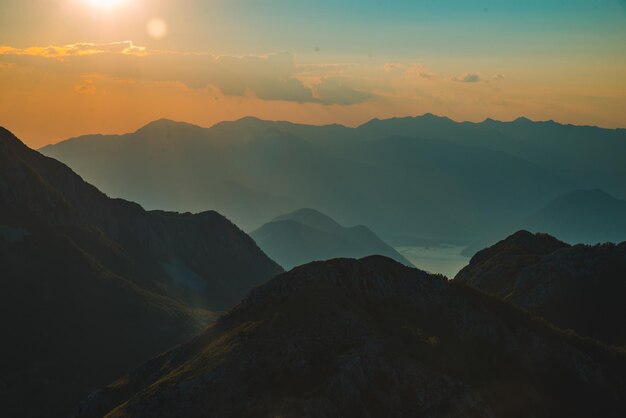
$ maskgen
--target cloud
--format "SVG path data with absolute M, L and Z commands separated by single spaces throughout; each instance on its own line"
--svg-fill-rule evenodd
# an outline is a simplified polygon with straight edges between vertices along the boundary
M 431 72 L 426 66 L 419 64 L 413 64 L 408 67 L 406 71 L 406 75 L 413 78 L 417 77 L 429 80 L 437 79 L 437 75 Z
M 350 105 L 364 102 L 374 97 L 372 93 L 356 88 L 352 80 L 342 77 L 334 77 L 332 78 L 326 78 L 314 87 L 316 97 L 323 103 L 345 105 Z
M 405 76 L 411 79 L 419 79 L 434 80 L 438 78 L 438 76 L 432 72 L 429 68 L 424 65 L 416 63 L 409 64 L 397 63 L 386 63 L 383 68 L 384 72 L 387 74 L 394 75 Z
M 483 81 L 481 77 L 478 73 L 467 73 L 461 77 L 454 77 L 453 80 L 454 81 L 466 83 L 478 83 L 482 81 Z
M 383 67 L 384 72 L 389 74 L 400 73 L 404 71 L 406 71 L 407 66 L 405 64 L 401 63 L 385 63 Z
M 83 84 L 77 85 L 74 87 L 74 91 L 79 94 L 87 94 L 92 95 L 96 93 L 96 89 L 93 85 L 93 81 L 88 79 L 84 80 Z
M 54 58 L 62 58 L 70 56 L 81 56 L 108 53 L 133 54 L 140 55 L 145 53 L 145 48 L 136 46 L 130 41 L 123 41 L 104 44 L 82 43 L 61 46 L 31 47 L 22 49 L 5 46 L 0 46 L 0 55 L 15 56 L 24 56 Z
M 296 66 L 294 56 L 288 52 L 265 55 L 248 55 L 240 56 L 151 51 L 127 41 L 104 44 L 85 43 L 61 46 L 33 47 L 22 49 L 0 46 L 0 61 L 59 73 L 81 76 L 96 74 L 123 80 L 133 79 L 155 81 L 178 82 L 190 89 L 202 89 L 209 86 L 217 87 L 225 96 L 243 97 L 251 95 L 263 100 L 273 100 L 302 103 L 314 103 L 347 105 L 367 100 L 368 94 L 331 79 L 312 84 L 306 84 L 297 76 L 302 70 Z M 83 93 L 90 89 L 78 88 Z

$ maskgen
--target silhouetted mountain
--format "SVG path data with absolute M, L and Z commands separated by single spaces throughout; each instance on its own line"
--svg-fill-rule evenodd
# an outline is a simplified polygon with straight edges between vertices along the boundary
M 600 190 L 578 190 L 558 198 L 539 211 L 530 216 L 525 223 L 525 227 L 534 231 L 543 231 L 557 236 L 569 242 L 574 243 L 582 242 L 591 244 L 607 242 L 619 242 L 626 241 L 626 201 L 619 200 Z
M 210 310 L 224 309 L 232 305 L 252 287 L 278 274 L 282 270 L 261 252 L 252 240 L 219 214 L 208 212 L 196 215 L 144 211 L 138 204 L 108 198 L 61 163 L 29 149 L 8 131 L 0 127 L 0 283 L 0 327 L 3 331 L 3 355 L 0 361 L 0 411 L 10 417 L 46 417 L 67 416 L 76 402 L 88 392 L 160 352 L 186 340 L 201 329 L 210 317 Z
M 247 118 L 234 122 L 224 122 L 207 129 L 165 120 L 154 122 L 132 134 L 117 136 L 84 136 L 45 148 L 41 151 L 65 162 L 108 193 L 135 200 L 146 206 L 179 210 L 202 210 L 212 208 L 224 213 L 245 229 L 250 230 L 279 214 L 305 207 L 314 207 L 333 215 L 340 223 L 368 225 L 388 241 L 400 235 L 428 238 L 473 238 L 497 233 L 540 209 L 557 197 L 580 186 L 566 170 L 555 165 L 560 156 L 552 155 L 550 160 L 525 158 L 531 149 L 544 155 L 534 138 L 523 140 L 500 132 L 514 130 L 518 123 L 502 124 L 502 128 L 478 124 L 456 123 L 450 120 L 427 115 L 416 118 L 373 121 L 358 128 L 336 126 L 312 126 Z M 592 130 L 576 127 L 566 127 L 578 136 L 623 136 L 620 131 Z M 622 142 L 613 139 L 596 142 L 616 152 Z M 535 132 L 527 129 L 524 121 L 519 128 L 536 136 Z M 536 129 L 552 129 L 552 125 L 538 124 Z M 570 163 L 569 149 L 562 154 Z
M 609 244 L 592 246 L 584 245 L 570 246 L 546 234 L 535 234 L 525 231 L 520 231 L 475 255 L 468 266 L 459 272 L 455 280 L 501 297 L 532 312 L 565 329 L 571 329 L 580 334 L 589 336 L 610 344 L 626 345 L 626 329 L 622 321 L 626 316 L 626 305 L 623 300 L 626 292 L 626 242 L 619 245 Z
M 622 417 L 626 412 L 626 354 L 561 331 L 496 298 L 460 284 L 401 265 L 389 259 L 377 256 L 359 260 L 340 259 L 303 265 L 253 290 L 241 303 L 194 340 L 152 360 L 125 377 L 90 396 L 79 408 L 78 417 L 189 418 L 210 416 L 231 417 L 470 417 Z
M 364 226 L 345 228 L 329 217 L 315 210 L 309 209 L 301 209 L 295 212 L 280 216 L 250 234 L 265 253 L 286 269 L 313 261 L 325 260 L 342 257 L 349 258 L 359 258 L 371 255 L 384 255 L 408 266 L 413 266 L 410 262 L 395 250 L 384 242 L 368 228 Z

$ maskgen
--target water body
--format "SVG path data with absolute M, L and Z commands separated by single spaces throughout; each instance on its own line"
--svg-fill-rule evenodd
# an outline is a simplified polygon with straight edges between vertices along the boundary
M 451 279 L 464 267 L 469 263 L 470 258 L 461 254 L 466 247 L 464 246 L 442 244 L 443 245 L 423 246 L 408 246 L 396 247 L 396 250 L 410 261 L 418 268 L 433 273 L 439 273 L 444 275 Z

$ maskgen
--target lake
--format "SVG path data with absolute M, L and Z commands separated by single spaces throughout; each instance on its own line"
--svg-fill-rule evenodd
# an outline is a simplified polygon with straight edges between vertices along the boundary
M 396 247 L 396 250 L 406 258 L 418 268 L 433 273 L 439 273 L 444 275 L 451 279 L 464 267 L 469 263 L 470 258 L 462 255 L 462 251 L 466 248 L 465 246 L 449 245 L 441 244 L 443 245 L 426 246 Z

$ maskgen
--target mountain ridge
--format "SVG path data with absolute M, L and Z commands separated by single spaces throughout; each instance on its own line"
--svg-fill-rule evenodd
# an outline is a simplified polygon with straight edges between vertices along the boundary
M 0 327 L 4 330 L 5 354 L 0 361 L 0 404 L 3 412 L 14 417 L 48 416 L 53 417 L 67 416 L 76 402 L 90 391 L 155 355 L 190 338 L 216 316 L 211 312 L 231 307 L 252 287 L 283 271 L 256 246 L 253 240 L 217 212 L 205 212 L 197 215 L 145 210 L 136 203 L 108 197 L 60 162 L 31 150 L 6 129 L 0 129 L 0 263 L 2 267 L 0 301 Z M 193 277 L 202 281 L 202 291 L 190 285 Z M 168 263 L 173 263 L 178 269 L 167 269 Z
M 43 149 L 48 154 L 62 160 L 106 191 L 117 196 L 140 201 L 145 207 L 198 211 L 208 207 L 216 208 L 249 232 L 274 216 L 304 207 L 314 207 L 335 215 L 343 224 L 365 224 L 387 237 L 407 233 L 445 236 L 454 234 L 471 236 L 539 208 L 550 200 L 575 186 L 571 181 L 543 167 L 502 151 L 439 138 L 431 139 L 419 132 L 385 128 L 385 136 L 381 139 L 362 129 L 330 125 L 321 127 L 254 120 L 219 123 L 211 128 L 194 128 L 191 134 L 184 129 L 164 129 L 150 136 L 150 141 L 121 140 L 117 137 L 92 141 L 88 137 Z M 130 134 L 129 138 L 144 139 L 144 135 Z M 511 190 L 509 184 L 516 184 L 519 190 Z M 420 162 L 411 165 L 411 158 Z
M 626 389 L 623 372 L 626 368 L 625 353 L 556 329 L 505 302 L 444 278 L 402 266 L 384 257 L 373 256 L 359 260 L 341 259 L 310 263 L 283 274 L 264 285 L 252 290 L 244 300 L 193 341 L 148 362 L 131 374 L 98 391 L 83 402 L 76 413 L 79 418 L 104 415 L 108 418 L 202 417 L 209 412 L 226 417 L 279 416 L 290 417 L 345 416 L 503 417 L 548 416 L 566 413 L 574 418 L 597 414 L 617 418 L 626 408 L 620 396 Z
M 238 119 L 221 121 L 209 126 L 204 126 L 189 122 L 180 121 L 164 117 L 149 122 L 134 131 L 135 133 L 156 123 L 157 124 L 163 123 L 169 125 L 177 124 L 196 127 L 203 129 L 209 129 L 219 126 L 250 122 L 255 123 L 260 122 L 264 124 L 302 126 L 314 128 L 343 128 L 355 130 L 366 127 L 370 124 L 389 121 L 430 119 L 469 125 L 483 125 L 487 123 L 506 124 L 513 124 L 520 121 L 530 122 L 534 124 L 554 124 L 562 127 L 589 128 L 602 130 L 622 132 L 626 133 L 626 127 L 620 128 L 610 128 L 593 125 L 580 125 L 568 123 L 563 123 L 552 120 L 533 120 L 523 116 L 507 121 L 494 119 L 489 117 L 480 122 L 466 121 L 456 121 L 444 115 L 436 115 L 428 112 L 420 115 L 401 117 L 393 117 L 385 119 L 375 118 L 353 127 L 338 123 L 320 124 L 322 125 L 310 124 L 302 124 L 285 120 L 276 120 L 264 119 L 254 116 L 245 116 Z M 81 139 L 97 135 L 106 136 L 124 136 L 125 134 L 112 135 L 108 134 L 83 134 L 43 146 L 38 150 L 42 150 L 70 140 Z

